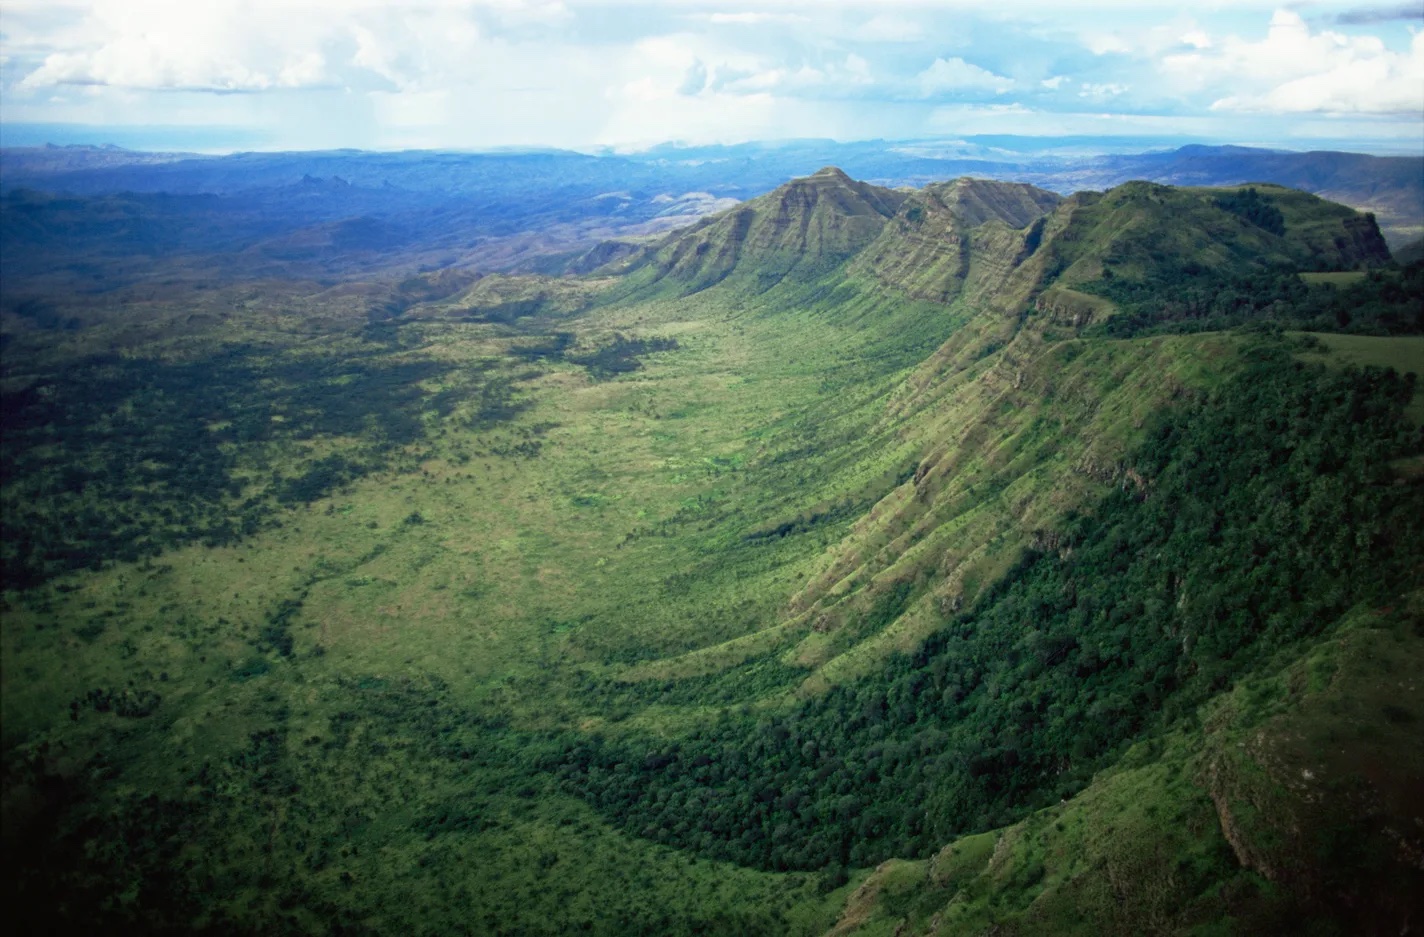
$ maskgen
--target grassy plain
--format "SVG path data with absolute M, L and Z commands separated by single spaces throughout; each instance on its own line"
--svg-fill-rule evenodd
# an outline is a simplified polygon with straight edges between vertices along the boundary
M 8 828 L 17 840 L 55 810 L 69 810 L 43 864 L 66 862 L 107 887 L 130 866 L 135 890 L 116 903 L 91 895 L 117 922 L 139 912 L 169 923 L 262 922 L 264 927 L 318 928 L 323 915 L 385 931 L 418 925 L 439 933 L 460 919 L 476 930 L 649 932 L 705 927 L 726 932 L 817 931 L 834 912 L 813 874 L 776 875 L 691 859 L 612 831 L 586 807 L 516 766 L 518 751 L 482 760 L 481 749 L 504 744 L 501 727 L 680 725 L 704 705 L 591 708 L 577 686 L 764 631 L 855 514 L 845 510 L 792 537 L 755 535 L 847 499 L 859 510 L 879 499 L 912 449 L 871 426 L 889 388 L 952 327 L 942 309 L 862 300 L 844 322 L 826 321 L 814 306 L 720 304 L 696 297 L 614 305 L 587 318 L 539 326 L 575 329 L 580 346 L 596 347 L 618 333 L 675 337 L 678 350 L 653 354 L 637 372 L 608 381 L 561 362 L 514 365 L 510 413 L 482 419 L 485 397 L 465 379 L 538 337 L 539 328 L 416 319 L 380 357 L 440 362 L 423 399 L 466 388 L 443 413 L 420 409 L 421 435 L 389 452 L 379 466 L 322 496 L 277 510 L 273 524 L 226 546 L 178 545 L 155 558 L 62 575 L 31 591 L 5 595 L 4 684 Z M 368 447 L 364 438 L 320 435 L 269 445 L 265 465 L 277 476 L 294 477 L 314 459 Z M 298 334 L 266 345 L 274 361 L 332 339 Z M 145 825 L 158 827 L 142 855 L 124 855 L 120 844 Z M 78 918 L 95 910 L 83 893 L 58 901 Z M 175 861 L 190 872 L 158 885 L 147 879 Z M 212 907 L 200 897 L 211 883 L 227 897 Z M 726 698 L 755 702 L 756 688 L 730 689 Z M 82 831 L 105 816 L 99 842 Z M 369 338 L 337 339 L 370 353 Z

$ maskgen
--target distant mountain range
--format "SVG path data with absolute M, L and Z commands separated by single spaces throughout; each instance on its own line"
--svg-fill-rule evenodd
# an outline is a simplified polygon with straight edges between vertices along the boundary
M 112 147 L 41 147 L 0 149 L 0 189 L 39 226 L 61 223 L 31 197 L 14 202 L 19 188 L 98 199 L 123 196 L 123 214 L 154 229 L 156 237 L 185 252 L 230 251 L 233 244 L 209 245 L 203 216 L 212 211 L 248 219 L 245 246 L 267 253 L 273 238 L 280 256 L 291 237 L 308 244 L 322 244 L 324 226 L 357 218 L 374 218 L 389 230 L 404 232 L 397 262 L 439 266 L 459 261 L 490 269 L 514 268 L 538 255 L 589 246 L 608 237 L 653 234 L 765 192 L 825 165 L 837 165 L 852 176 L 883 187 L 919 186 L 964 176 L 1026 182 L 1063 195 L 1140 180 L 1177 185 L 1225 185 L 1254 182 L 1295 187 L 1376 215 L 1386 240 L 1395 248 L 1424 236 L 1424 157 L 1376 156 L 1337 152 L 1296 153 L 1234 146 L 1187 145 L 1171 151 L 1081 156 L 1071 140 L 1054 149 L 1017 138 L 952 144 L 818 141 L 702 147 L 661 147 L 635 154 L 591 155 L 555 150 L 472 153 L 421 151 L 385 153 L 348 150 L 215 156 L 140 153 Z M 323 268 L 320 251 L 306 254 L 306 263 Z M 350 269 L 350 256 L 324 273 Z

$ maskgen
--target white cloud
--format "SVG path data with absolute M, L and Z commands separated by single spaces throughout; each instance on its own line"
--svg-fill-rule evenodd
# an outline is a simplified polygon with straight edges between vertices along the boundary
M 891 14 L 878 14 L 867 21 L 856 31 L 855 36 L 863 41 L 882 42 L 908 42 L 920 40 L 924 37 L 924 30 L 920 23 L 902 16 Z
M 334 36 L 328 43 L 335 49 L 346 49 L 353 41 L 356 49 L 342 59 L 351 67 L 344 72 L 348 82 L 360 86 L 368 86 L 368 73 L 403 91 L 428 91 L 476 79 L 487 71 L 491 57 L 504 51 L 505 47 L 488 39 L 480 25 L 467 11 L 455 9 L 418 9 L 396 13 L 374 11 L 350 23 L 347 33 Z
M 224 92 L 269 90 L 320 84 L 329 78 L 318 34 L 298 20 L 281 34 L 259 28 L 260 17 L 248 17 L 241 5 L 231 2 L 173 4 L 153 2 L 101 0 L 77 23 L 52 38 L 60 47 L 46 54 L 41 64 L 22 79 L 22 89 L 38 89 L 60 85 L 104 85 L 149 90 L 200 89 Z
M 704 63 L 699 59 L 695 59 L 686 72 L 682 83 L 677 90 L 679 94 L 691 96 L 700 93 L 708 84 L 708 71 Z
M 1051 133 L 1053 127 L 1148 126 L 1182 133 L 1239 127 L 1251 134 L 1303 125 L 1373 128 L 1380 134 L 1420 133 L 1424 101 L 1424 52 L 1402 24 L 1336 26 L 1348 0 L 1320 0 L 1308 19 L 1287 11 L 1271 16 L 1271 0 L 1208 0 L 1165 6 L 1118 0 L 1030 0 L 987 7 L 969 0 L 407 0 L 398 5 L 385 0 L 0 0 L 0 114 L 6 122 L 209 125 L 252 128 L 291 145 L 454 145 L 619 143 L 818 135 L 912 137 L 953 119 L 1008 132 Z M 1113 113 L 1130 94 L 1134 118 Z M 1271 20 L 1269 34 L 1242 32 Z M 1024 111 L 1024 102 L 1043 103 L 1050 111 Z
M 1101 56 L 1111 54 L 1125 54 L 1133 52 L 1136 47 L 1130 40 L 1115 32 L 1094 32 L 1083 36 L 1083 43 L 1094 55 Z
M 957 57 L 937 59 L 916 77 L 919 95 L 928 98 L 955 91 L 987 91 L 997 94 L 1006 93 L 1014 87 L 1014 81 Z
M 1192 29 L 1184 33 L 1180 38 L 1180 42 L 1184 45 L 1199 49 L 1211 48 L 1212 41 L 1208 33 L 1200 29 Z
M 844 75 L 850 82 L 860 85 L 868 85 L 875 81 L 869 62 L 861 56 L 854 53 L 848 53 L 842 65 L 842 71 Z
M 2 40 L 7 49 L 22 48 L 38 59 L 17 84 L 22 92 L 67 85 L 99 85 L 154 91 L 250 92 L 318 87 L 338 87 L 351 82 L 353 69 L 402 88 L 420 86 L 428 76 L 440 80 L 468 69 L 472 49 L 481 39 L 481 19 L 493 27 L 524 31 L 555 28 L 573 16 L 562 0 L 426 0 L 398 8 L 369 0 L 94 0 L 87 4 L 61 5 L 49 21 L 26 6 L 18 40 L 8 28 Z M 24 31 L 27 24 L 46 22 L 42 41 Z
M 843 63 L 834 63 L 822 68 L 804 64 L 794 68 L 786 67 L 769 68 L 746 75 L 735 77 L 721 86 L 721 90 L 731 93 L 746 94 L 773 93 L 789 96 L 806 95 L 835 97 L 851 93 L 855 87 L 871 83 L 864 60 L 852 55 Z
M 1138 58 L 1151 58 L 1173 50 L 1188 48 L 1204 48 L 1210 45 L 1210 36 L 1202 30 L 1193 18 L 1177 14 L 1168 21 L 1147 25 L 1133 25 L 1107 29 L 1098 28 L 1081 31 L 1079 37 L 1082 44 L 1096 56 L 1120 55 Z
M 1079 92 L 1079 96 L 1096 100 L 1103 100 L 1125 94 L 1129 89 L 1126 85 L 1115 83 L 1085 83 Z
M 743 12 L 727 13 L 717 12 L 705 15 L 706 20 L 717 25 L 759 26 L 773 23 L 788 24 L 800 24 L 807 21 L 807 17 L 797 14 L 766 12 Z
M 503 25 L 512 27 L 529 26 L 554 26 L 566 23 L 573 18 L 573 13 L 562 0 L 485 0 L 496 20 Z
M 1361 114 L 1424 116 L 1424 33 L 1415 33 L 1408 52 L 1393 52 L 1376 36 L 1351 36 L 1328 30 L 1316 32 L 1294 10 L 1276 10 L 1264 39 L 1254 42 L 1230 35 L 1205 48 L 1164 57 L 1161 70 L 1183 91 L 1222 89 L 1210 109 L 1221 112 Z

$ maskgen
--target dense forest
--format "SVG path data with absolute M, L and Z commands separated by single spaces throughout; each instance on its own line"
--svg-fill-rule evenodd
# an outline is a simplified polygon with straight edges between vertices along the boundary
M 1188 262 L 1164 269 L 1145 279 L 1105 278 L 1084 288 L 1117 304 L 1121 311 L 1097 328 L 1099 334 L 1114 337 L 1223 330 L 1249 324 L 1304 330 L 1378 336 L 1424 334 L 1424 262 L 1417 261 L 1402 268 L 1385 268 L 1356 273 L 1334 274 L 1341 282 L 1309 282 L 1295 271 L 1286 269 L 1239 275 L 1219 275 Z
M 1388 463 L 1424 451 L 1419 433 L 1401 421 L 1401 409 L 1413 396 L 1414 380 L 1381 369 L 1336 373 L 1295 362 L 1287 341 L 1260 341 L 1239 376 L 1211 393 L 1163 413 L 1129 463 L 1131 477 L 1101 504 L 1050 535 L 978 603 L 950 620 L 914 654 L 892 659 L 876 677 L 843 687 L 774 719 L 737 719 L 679 740 L 551 738 L 540 765 L 637 835 L 768 869 L 866 866 L 896 855 L 922 855 L 955 836 L 1008 824 L 1032 810 L 1075 794 L 1126 740 L 1191 719 L 1195 708 L 1239 673 L 1297 643 L 1356 603 L 1385 597 L 1409 583 L 1424 555 L 1424 498 L 1416 487 L 1394 487 Z M 915 586 L 887 595 L 881 614 L 893 618 Z M 642 685 L 646 702 L 660 699 L 664 686 Z

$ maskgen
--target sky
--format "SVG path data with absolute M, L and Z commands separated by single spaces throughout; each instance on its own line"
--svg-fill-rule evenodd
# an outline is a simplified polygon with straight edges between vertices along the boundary
M 402 4 L 351 0 L 0 0 L 0 143 L 32 143 L 35 135 L 154 148 L 157 139 L 187 140 L 191 149 L 438 148 L 552 147 L 633 150 L 664 142 L 703 144 L 801 138 L 912 140 L 988 134 L 1191 137 L 1209 141 L 1305 148 L 1323 141 L 1361 150 L 1424 151 L 1424 0 L 1376 4 L 1255 2 L 1129 3 L 1110 0 L 843 0 L 413 0 Z

